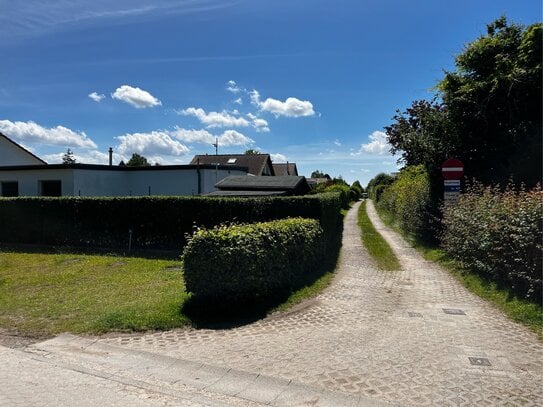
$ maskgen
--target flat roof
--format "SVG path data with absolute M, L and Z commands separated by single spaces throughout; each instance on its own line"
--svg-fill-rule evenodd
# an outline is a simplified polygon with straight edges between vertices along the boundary
M 72 164 L 56 164 L 34 165 L 1 166 L 0 167 L 0 171 L 36 170 L 49 170 L 68 169 L 89 170 L 112 171 L 154 171 L 177 170 L 209 169 L 213 170 L 217 169 L 224 170 L 235 170 L 247 172 L 248 168 L 243 166 L 223 165 L 216 166 L 203 164 L 201 165 L 193 165 L 189 164 L 185 165 L 163 165 L 141 166 L 135 167 L 129 166 L 90 164 L 85 164 L 76 163 Z
M 239 196 L 243 196 L 247 197 L 254 196 L 256 197 L 261 196 L 280 196 L 288 194 L 288 191 L 284 191 L 279 190 L 275 191 L 258 191 L 254 190 L 244 191 L 245 190 L 235 191 L 220 190 L 218 191 L 214 191 L 207 194 L 204 196 L 232 196 L 230 197 Z
M 256 189 L 261 190 L 294 190 L 301 184 L 305 182 L 305 177 L 301 176 L 229 176 L 218 182 L 215 186 L 222 190 L 229 189 L 248 190 L 252 190 Z

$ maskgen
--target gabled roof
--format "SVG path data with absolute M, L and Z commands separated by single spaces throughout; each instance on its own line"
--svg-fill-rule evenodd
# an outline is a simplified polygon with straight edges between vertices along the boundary
M 34 154 L 6 136 L 4 134 L 0 133 L 0 138 L 2 138 L 6 140 L 15 146 L 27 155 L 37 160 L 43 164 L 47 164 L 46 162 Z
M 225 165 L 240 166 L 249 168 L 247 173 L 261 177 L 267 164 L 274 176 L 273 168 L 269 154 L 226 154 L 224 155 L 197 155 L 191 160 L 190 164 L 193 165 L 199 164 L 214 165 L 214 164 Z
M 283 191 L 300 191 L 304 193 L 308 191 L 309 187 L 304 176 L 275 176 L 271 177 L 265 176 L 229 176 L 219 181 L 215 186 L 221 190 L 245 190 L 276 191 L 280 190 Z
M 297 168 L 295 163 L 272 163 L 274 172 L 276 176 L 298 176 L 298 173 Z

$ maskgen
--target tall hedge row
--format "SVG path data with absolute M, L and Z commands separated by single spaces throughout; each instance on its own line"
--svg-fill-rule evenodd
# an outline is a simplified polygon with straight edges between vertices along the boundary
M 267 222 L 228 226 L 219 226 L 212 229 L 197 231 L 189 241 L 183 253 L 184 269 L 184 277 L 187 290 L 200 299 L 215 301 L 226 298 L 230 302 L 241 302 L 248 299 L 265 298 L 296 288 L 317 270 L 324 254 L 324 233 L 316 219 L 291 218 Z
M 342 203 L 338 193 L 326 193 L 311 196 L 260 198 L 165 197 L 130 197 L 90 198 L 72 197 L 50 198 L 0 198 L 0 243 L 59 245 L 123 249 L 128 247 L 131 232 L 131 245 L 132 249 L 172 250 L 179 251 L 185 244 L 186 235 L 191 235 L 195 227 L 210 228 L 225 222 L 253 222 L 295 217 L 313 218 L 319 221 L 328 239 L 332 239 L 340 225 L 339 213 Z
M 420 239 L 426 238 L 428 233 L 431 228 L 431 224 L 433 217 L 430 210 L 431 205 L 430 184 L 428 174 L 422 165 L 417 166 L 405 167 L 391 184 L 387 186 L 378 185 L 375 190 L 375 198 L 378 206 L 388 212 L 393 217 L 395 222 L 405 231 L 414 236 Z
M 443 221 L 444 227 L 442 246 L 450 255 L 471 269 L 483 274 L 488 278 L 508 287 L 517 295 L 541 302 L 542 294 L 542 275 L 543 209 L 542 205 L 543 195 L 540 186 L 530 191 L 516 191 L 510 187 L 503 191 L 496 187 L 486 187 L 475 185 L 467 190 L 461 197 L 458 205 L 447 207 L 444 211 Z

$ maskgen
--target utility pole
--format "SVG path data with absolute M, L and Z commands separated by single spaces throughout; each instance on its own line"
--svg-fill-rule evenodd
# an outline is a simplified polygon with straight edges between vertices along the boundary
M 215 147 L 216 155 L 218 155 L 218 146 L 219 146 L 218 142 L 218 138 L 217 137 L 215 143 L 213 143 L 211 144 Z

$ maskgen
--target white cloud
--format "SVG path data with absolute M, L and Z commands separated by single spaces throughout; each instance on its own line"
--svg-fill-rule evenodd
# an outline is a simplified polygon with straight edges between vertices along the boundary
M 204 129 L 199 130 L 189 129 L 185 129 L 177 127 L 176 130 L 170 133 L 172 136 L 182 141 L 189 143 L 204 143 L 211 144 L 215 142 L 215 136 L 208 131 Z
M 260 96 L 259 92 L 255 89 L 253 89 L 253 90 L 249 92 L 250 99 L 252 104 L 258 107 L 259 107 L 260 103 Z
M 253 126 L 256 130 L 258 132 L 269 132 L 270 130 L 268 126 L 268 122 L 267 121 L 263 119 L 258 118 L 253 120 Z
M 285 155 L 278 153 L 273 153 L 275 154 L 270 154 L 270 157 L 272 161 L 278 163 L 285 162 L 287 161 L 287 157 Z
M 90 150 L 83 152 L 74 152 L 73 157 L 76 161 L 76 163 L 95 164 L 100 164 L 107 165 L 109 162 L 109 154 L 96 150 Z M 64 152 L 49 154 L 42 157 L 45 161 L 52 164 L 57 163 L 62 163 L 62 158 L 66 152 Z
M 255 115 L 249 112 L 246 116 L 251 120 L 252 127 L 258 132 L 269 132 L 270 130 L 268 126 L 268 122 L 264 119 L 260 118 Z
M 196 143 L 213 144 L 218 138 L 219 145 L 223 146 L 246 145 L 254 142 L 252 139 L 234 130 L 227 130 L 217 137 L 204 129 L 198 130 L 190 129 L 176 128 L 176 130 L 170 133 L 171 136 L 188 143 Z
M 337 146 L 340 147 L 338 146 L 342 146 L 342 143 L 338 140 L 340 139 L 335 139 L 333 143 Z
M 185 155 L 189 152 L 189 148 L 177 141 L 172 139 L 168 132 L 160 131 L 153 131 L 149 133 L 140 133 L 126 134 L 117 138 L 121 143 L 116 147 L 116 151 L 123 155 L 130 155 L 133 153 L 137 153 L 145 155 L 156 155 L 179 156 Z
M 370 143 L 362 144 L 359 153 L 365 152 L 371 154 L 376 154 L 381 155 L 389 153 L 390 146 L 387 141 L 387 137 L 385 132 L 380 131 L 374 131 L 369 137 Z
M 263 102 L 258 103 L 260 110 L 269 112 L 277 116 L 298 117 L 311 116 L 315 114 L 312 103 L 308 101 L 303 101 L 293 97 L 289 97 L 284 102 L 272 98 L 268 98 Z
M 235 130 L 226 130 L 218 139 L 220 147 L 221 146 L 244 145 L 252 144 L 255 141 L 250 138 Z
M 132 87 L 128 85 L 123 85 L 115 90 L 115 92 L 111 94 L 111 97 L 129 104 L 137 108 L 145 108 L 157 106 L 162 104 L 160 100 L 159 100 L 153 96 L 148 92 L 137 87 Z
M 227 87 L 226 89 L 230 92 L 234 93 L 238 93 L 243 90 L 240 88 L 234 80 L 229 80 L 227 83 Z
M 240 105 L 244 104 L 243 103 L 243 101 L 241 97 L 238 98 L 233 101 L 233 103 Z
M 101 102 L 105 97 L 105 95 L 103 94 L 98 94 L 97 92 L 93 92 L 89 94 L 88 95 L 89 99 L 90 98 L 96 102 Z
M 224 127 L 246 127 L 250 125 L 250 124 L 245 118 L 232 116 L 232 115 L 225 111 L 221 112 L 213 112 L 206 113 L 204 109 L 200 108 L 189 107 L 189 108 L 183 110 L 177 111 L 178 114 L 186 116 L 194 116 L 209 128 Z
M 50 145 L 56 145 L 68 147 L 95 148 L 98 146 L 83 132 L 77 132 L 63 126 L 58 126 L 51 128 L 45 128 L 31 121 L 23 122 L 18 121 L 14 122 L 7 120 L 0 120 L 0 131 L 9 137 L 21 142 L 32 143 L 38 143 Z

